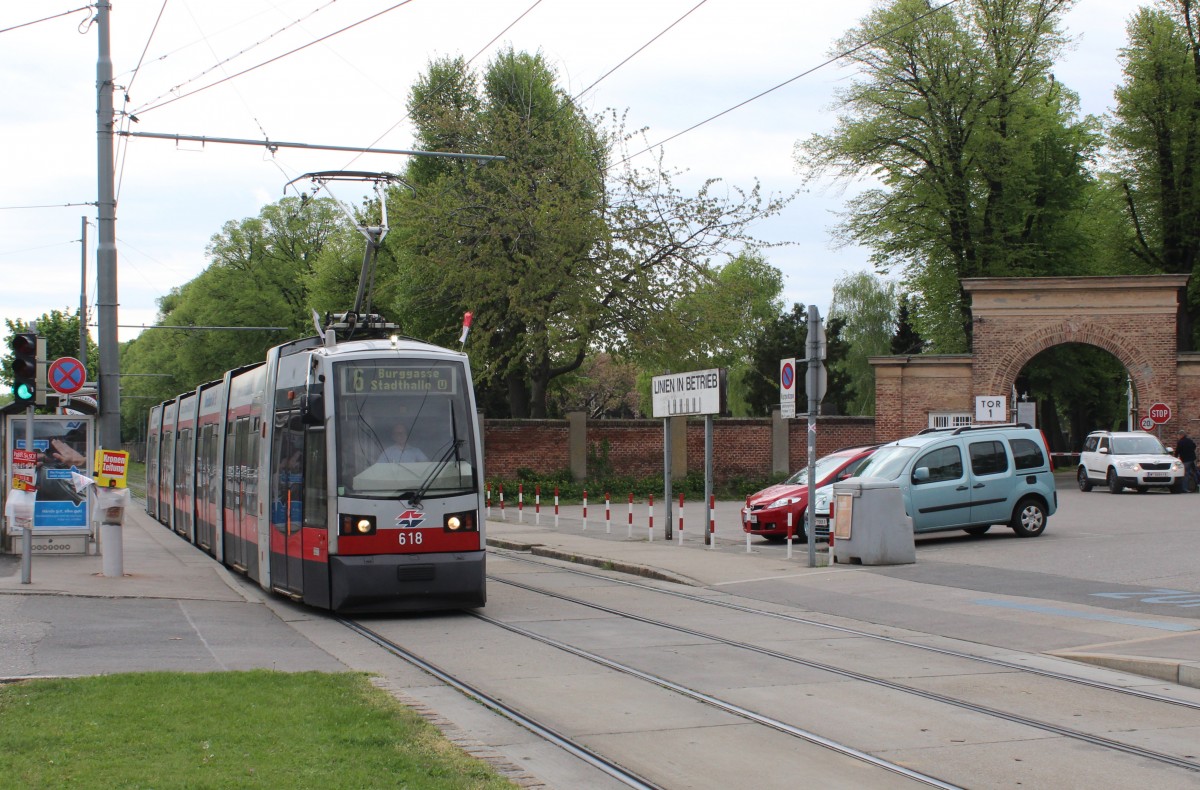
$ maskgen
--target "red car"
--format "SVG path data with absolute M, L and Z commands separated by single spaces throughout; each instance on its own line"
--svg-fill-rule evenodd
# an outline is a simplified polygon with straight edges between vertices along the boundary
M 791 514 L 792 530 L 796 540 L 805 541 L 804 520 L 808 504 L 808 467 L 806 466 L 786 480 L 751 495 L 742 514 L 744 531 L 772 540 L 785 540 L 788 533 L 788 514 Z M 815 475 L 818 488 L 852 477 L 861 464 L 873 453 L 877 445 L 841 449 L 817 460 L 815 466 Z

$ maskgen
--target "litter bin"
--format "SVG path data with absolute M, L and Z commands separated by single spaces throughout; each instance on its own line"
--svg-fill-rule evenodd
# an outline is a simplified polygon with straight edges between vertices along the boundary
M 103 575 L 107 577 L 123 577 L 123 549 L 121 532 L 126 508 L 129 501 L 129 493 L 127 488 L 96 488 L 96 502 L 101 515 L 101 520 L 99 532 Z
M 915 543 L 911 518 L 905 514 L 903 498 L 898 484 L 892 481 L 873 478 L 853 478 L 833 484 L 833 514 L 830 529 L 835 538 L 834 550 L 837 563 L 857 563 L 865 565 L 915 564 Z

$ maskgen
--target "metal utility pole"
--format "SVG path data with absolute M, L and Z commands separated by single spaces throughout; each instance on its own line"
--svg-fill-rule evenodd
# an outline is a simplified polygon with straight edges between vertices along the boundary
M 100 352 L 99 397 L 99 446 L 108 449 L 120 449 L 119 359 L 117 329 L 118 296 L 115 221 L 113 72 L 110 48 L 110 0 L 96 0 L 96 14 L 98 38 L 97 86 L 97 157 L 98 215 L 97 283 L 98 293 L 98 341 Z
M 87 235 L 88 218 L 84 215 L 81 219 L 81 286 L 79 316 L 80 342 L 79 359 L 86 369 L 87 362 L 88 331 L 87 310 Z
M 817 416 L 820 404 L 825 394 L 827 378 L 824 362 L 826 354 L 826 341 L 823 323 L 816 305 L 809 304 L 807 316 L 806 360 L 807 364 L 806 385 L 808 404 L 807 427 L 808 487 L 807 522 L 807 542 L 809 567 L 816 567 L 815 548 L 815 505 L 817 482 L 815 475 Z

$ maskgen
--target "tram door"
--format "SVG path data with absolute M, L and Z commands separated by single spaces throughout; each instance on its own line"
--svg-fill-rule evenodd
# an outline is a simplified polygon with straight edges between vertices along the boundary
M 298 594 L 303 592 L 303 561 L 305 454 L 304 432 L 302 427 L 293 424 L 290 413 L 285 412 L 277 415 L 271 454 L 271 534 L 270 557 L 272 586 L 286 592 Z

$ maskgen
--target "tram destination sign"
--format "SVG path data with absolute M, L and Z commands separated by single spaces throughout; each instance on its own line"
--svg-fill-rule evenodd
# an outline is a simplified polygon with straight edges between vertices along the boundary
M 720 414 L 725 410 L 726 396 L 726 371 L 722 368 L 658 376 L 652 379 L 652 416 L 661 417 Z
M 342 391 L 349 394 L 364 395 L 416 393 L 455 394 L 455 372 L 448 367 L 439 365 L 418 367 L 389 366 L 370 364 L 358 365 L 349 362 L 340 364 Z

